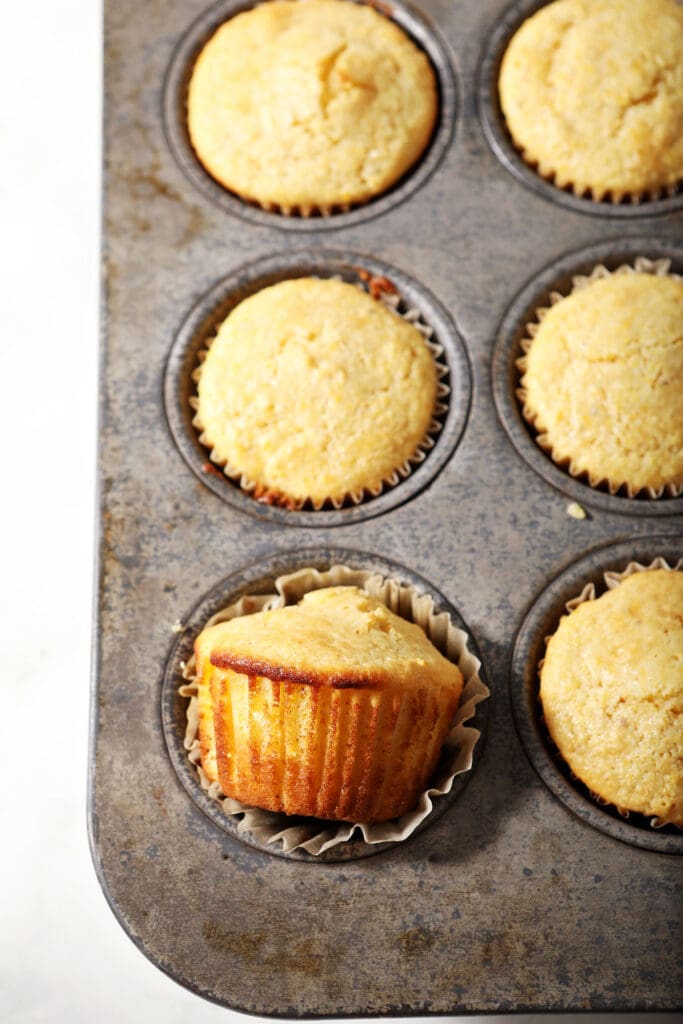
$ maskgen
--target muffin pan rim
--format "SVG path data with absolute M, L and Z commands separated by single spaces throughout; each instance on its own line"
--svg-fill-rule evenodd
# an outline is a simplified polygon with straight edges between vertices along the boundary
M 211 176 L 198 159 L 191 144 L 184 117 L 187 87 L 192 66 L 201 48 L 223 22 L 243 11 L 257 6 L 260 0 L 217 0 L 187 27 L 173 49 L 164 77 L 161 99 L 161 118 L 166 145 L 184 176 L 203 197 L 227 213 L 255 225 L 294 233 L 319 232 L 355 226 L 385 214 L 406 201 L 429 182 L 453 144 L 462 103 L 457 71 L 450 48 L 437 26 L 426 18 L 421 10 L 404 0 L 393 0 L 386 5 L 360 0 L 350 1 L 374 7 L 397 24 L 428 57 L 436 78 L 439 102 L 437 120 L 429 143 L 417 161 L 388 189 L 363 203 L 352 205 L 348 211 L 308 217 L 289 216 L 279 211 L 268 211 L 230 191 Z
M 307 248 L 281 251 L 239 266 L 216 282 L 193 303 L 177 330 L 166 360 L 163 375 L 163 401 L 166 424 L 176 447 L 186 465 L 201 483 L 229 505 L 256 518 L 281 525 L 301 527 L 331 527 L 351 525 L 384 514 L 417 497 L 438 478 L 455 455 L 466 429 L 472 404 L 473 382 L 471 358 L 464 338 L 452 316 L 432 292 L 413 277 L 396 267 L 368 255 L 348 250 Z M 355 505 L 336 510 L 291 510 L 261 503 L 210 463 L 210 450 L 200 444 L 198 431 L 192 425 L 191 409 L 184 399 L 191 394 L 189 376 L 197 364 L 197 354 L 230 309 L 249 295 L 273 283 L 293 277 L 317 276 L 331 277 L 344 272 L 353 276 L 359 267 L 376 276 L 384 276 L 396 285 L 399 295 L 420 310 L 425 323 L 434 328 L 433 340 L 442 346 L 444 353 L 441 359 L 448 368 L 449 396 L 443 402 L 449 406 L 441 419 L 442 429 L 433 436 L 434 444 L 406 478 Z
M 477 67 L 475 88 L 478 119 L 489 147 L 503 167 L 521 184 L 539 196 L 568 210 L 586 215 L 627 221 L 647 217 L 664 216 L 683 209 L 683 181 L 679 185 L 676 194 L 658 199 L 644 199 L 638 203 L 613 203 L 608 200 L 597 200 L 577 195 L 569 188 L 563 189 L 541 176 L 532 165 L 526 162 L 508 132 L 498 97 L 498 80 L 500 65 L 510 39 L 524 21 L 543 7 L 548 6 L 549 0 L 514 0 L 496 21 L 487 37 Z
M 572 783 L 568 767 L 562 767 L 559 752 L 554 751 L 551 741 L 545 735 L 538 697 L 538 664 L 545 650 L 545 641 L 563 616 L 565 603 L 578 595 L 586 583 L 595 582 L 598 593 L 604 592 L 603 573 L 610 570 L 623 571 L 632 560 L 647 565 L 661 554 L 670 565 L 683 556 L 683 543 L 674 533 L 639 537 L 598 546 L 572 562 L 554 576 L 536 596 L 526 610 L 515 637 L 510 659 L 509 690 L 516 733 L 531 765 L 550 792 L 583 822 L 614 839 L 646 851 L 663 854 L 683 854 L 683 833 L 662 832 L 620 819 L 615 810 L 609 811 L 581 791 L 582 782 Z
M 310 863 L 339 863 L 362 859 L 401 848 L 434 823 L 451 807 L 471 780 L 485 745 L 492 695 L 478 703 L 468 724 L 478 729 L 480 734 L 474 749 L 472 767 L 456 777 L 449 792 L 434 798 L 432 811 L 406 840 L 370 844 L 361 839 L 352 839 L 316 856 L 300 849 L 285 853 L 279 843 L 265 844 L 249 833 L 239 831 L 236 820 L 223 812 L 218 803 L 202 790 L 183 744 L 187 699 L 178 694 L 182 676 L 181 663 L 189 656 L 194 639 L 210 617 L 248 593 L 264 593 L 263 587 L 273 587 L 276 577 L 310 566 L 324 570 L 335 564 L 344 564 L 353 569 L 376 571 L 384 577 L 407 583 L 433 599 L 436 611 L 447 611 L 456 626 L 466 633 L 468 650 L 480 661 L 479 674 L 485 681 L 488 677 L 480 649 L 469 627 L 456 607 L 432 584 L 419 573 L 393 560 L 363 550 L 323 545 L 278 551 L 234 571 L 215 584 L 198 599 L 183 620 L 183 630 L 176 638 L 167 655 L 161 684 L 160 703 L 161 721 L 167 755 L 182 787 L 195 804 L 214 825 L 237 841 L 267 855 Z
M 509 304 L 496 330 L 491 365 L 493 398 L 498 417 L 517 454 L 550 485 L 578 503 L 594 509 L 641 517 L 673 516 L 683 514 L 683 496 L 654 498 L 613 495 L 572 475 L 553 460 L 536 442 L 534 429 L 523 417 L 520 403 L 515 393 L 521 375 L 514 362 L 523 353 L 520 346 L 526 324 L 534 319 L 534 309 L 545 304 L 551 291 L 563 291 L 562 281 L 570 281 L 571 277 L 586 273 L 602 262 L 611 270 L 622 264 L 632 262 L 639 256 L 653 259 L 670 258 L 673 272 L 683 273 L 683 245 L 662 241 L 652 236 L 629 236 L 603 242 L 595 242 L 563 254 L 544 267 L 525 283 Z

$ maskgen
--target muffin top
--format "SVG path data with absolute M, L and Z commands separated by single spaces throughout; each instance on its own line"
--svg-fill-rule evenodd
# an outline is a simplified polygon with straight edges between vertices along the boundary
M 430 141 L 438 106 L 435 76 L 428 59 L 398 26 L 369 6 L 344 0 L 271 0 L 225 21 L 202 49 L 192 73 L 188 97 L 188 123 L 191 142 L 202 164 L 221 184 L 245 198 L 268 206 L 322 209 L 365 201 L 389 188 L 415 163 Z
M 557 302 L 545 314 L 521 364 L 525 371 L 521 380 L 525 415 L 539 432 L 539 445 L 550 450 L 555 461 L 569 461 L 572 474 L 587 473 L 592 486 L 606 480 L 613 491 L 625 484 L 631 495 L 642 489 L 660 490 L 666 485 L 683 485 L 683 280 L 676 277 L 635 272 L 614 274 L 594 281 Z
M 435 361 L 418 329 L 356 286 L 335 280 L 301 278 L 281 282 L 256 293 L 237 306 L 222 324 L 199 373 L 196 425 L 202 429 L 201 439 L 229 475 L 242 474 L 262 489 L 295 503 L 310 499 L 318 507 L 327 499 L 339 500 L 366 489 L 376 492 L 387 479 L 414 454 L 430 427 L 438 388 Z
M 683 6 L 675 0 L 555 0 L 525 21 L 510 42 L 502 62 L 499 80 L 500 103 L 513 139 L 529 163 L 537 163 L 541 175 L 554 178 L 560 188 L 571 185 L 579 195 L 589 190 L 597 200 L 609 192 L 614 200 L 676 186 L 683 178 Z
M 596 794 L 614 805 L 683 825 L 683 572 L 662 569 L 636 572 L 600 598 L 582 603 L 562 621 L 549 643 L 541 674 L 541 695 L 544 717 L 552 738 L 574 773 Z
M 313 686 L 327 686 L 341 689 L 362 688 L 410 691 L 427 686 L 459 694 L 464 683 L 460 670 L 434 647 L 420 627 L 393 613 L 382 603 L 356 587 L 340 586 L 308 592 L 298 604 L 240 617 L 206 628 L 195 641 L 198 665 L 209 663 L 216 668 L 228 669 L 239 674 Z

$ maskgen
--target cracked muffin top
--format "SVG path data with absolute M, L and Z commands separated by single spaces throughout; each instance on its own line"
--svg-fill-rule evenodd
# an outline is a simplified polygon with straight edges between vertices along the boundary
M 560 189 L 571 186 L 577 194 L 591 193 L 594 199 L 650 196 L 677 186 L 683 179 L 683 6 L 675 0 L 555 0 L 525 21 L 510 42 L 502 62 L 499 80 L 500 103 L 511 135 L 527 162 L 537 165 L 541 176 L 552 178 Z
M 286 211 L 312 212 L 364 202 L 388 189 L 418 160 L 429 142 L 435 124 L 438 103 L 435 76 L 427 57 L 397 25 L 369 6 L 344 0 L 273 0 L 239 14 L 224 23 L 203 47 L 193 70 L 188 93 L 188 123 L 191 142 L 201 163 L 218 182 L 247 200 Z
M 683 733 L 681 719 L 683 708 L 683 572 L 664 569 L 636 572 L 597 599 L 585 601 L 562 620 L 549 641 L 541 673 L 541 696 L 544 718 L 554 742 L 576 776 L 600 797 L 622 809 L 635 811 L 683 826 Z
M 606 481 L 613 492 L 625 485 L 631 495 L 644 488 L 657 492 L 667 485 L 683 486 L 683 278 L 635 272 L 601 277 L 557 302 L 544 315 L 526 354 L 518 363 L 524 370 L 521 382 L 524 415 L 539 433 L 538 443 L 550 452 L 555 462 L 568 462 L 572 475 L 587 474 L 592 486 Z
M 266 287 L 238 304 L 221 326 L 199 370 L 195 425 L 201 430 L 200 441 L 212 449 L 211 457 L 233 478 L 241 475 L 244 488 L 256 487 L 256 497 L 295 509 L 308 499 L 316 507 L 367 491 L 375 495 L 417 452 L 430 429 L 435 407 L 438 374 L 434 358 L 418 328 L 357 286 L 333 279 L 297 278 Z
M 427 685 L 436 693 L 443 690 L 457 700 L 464 684 L 461 671 L 437 650 L 419 626 L 390 611 L 382 602 L 354 586 L 336 586 L 306 593 L 298 604 L 234 618 L 206 628 L 197 639 L 198 661 L 203 664 L 208 660 L 212 666 L 252 677 L 258 676 L 284 682 L 344 689 L 360 688 L 414 692 Z

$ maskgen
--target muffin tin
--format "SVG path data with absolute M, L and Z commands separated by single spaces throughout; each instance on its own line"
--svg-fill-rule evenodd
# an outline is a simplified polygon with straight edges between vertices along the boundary
M 204 997 L 247 1012 L 283 1017 L 482 1013 L 563 1010 L 670 1010 L 680 1007 L 677 897 L 683 839 L 675 830 L 653 832 L 645 822 L 623 822 L 592 802 L 557 764 L 539 726 L 533 688 L 541 634 L 561 604 L 598 570 L 648 553 L 683 556 L 683 498 L 629 499 L 593 490 L 560 470 L 534 445 L 516 406 L 512 368 L 524 319 L 538 299 L 582 268 L 639 255 L 682 263 L 680 196 L 623 208 L 569 197 L 504 156 L 491 82 L 503 41 L 535 3 L 507 5 L 498 0 L 455 6 L 448 0 L 383 5 L 429 53 L 439 77 L 443 117 L 425 160 L 393 191 L 366 206 L 326 218 L 288 218 L 245 205 L 205 178 L 183 138 L 182 90 L 195 49 L 218 22 L 246 4 L 171 1 L 161 7 L 108 0 L 106 7 L 105 227 L 100 439 L 100 533 L 92 707 L 89 818 L 94 859 L 106 896 L 129 936 L 157 966 Z M 181 749 L 183 708 L 171 683 L 202 611 L 284 567 L 296 567 L 314 551 L 321 565 L 341 553 L 355 565 L 382 565 L 436 594 L 466 625 L 481 655 L 492 699 L 479 706 L 489 725 L 470 772 L 417 835 L 367 857 L 354 840 L 337 860 L 274 856 L 221 822 L 201 798 Z M 218 474 L 206 473 L 186 403 L 194 355 L 221 311 L 259 282 L 305 273 L 352 275 L 357 267 L 388 277 L 431 326 L 444 351 L 451 391 L 444 429 L 421 467 L 390 491 L 351 509 L 293 512 L 259 505 Z M 572 500 L 588 511 L 583 521 L 567 514 Z

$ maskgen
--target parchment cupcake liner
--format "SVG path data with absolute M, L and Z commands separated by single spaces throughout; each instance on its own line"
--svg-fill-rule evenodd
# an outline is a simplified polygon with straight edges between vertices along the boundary
M 548 454 L 556 465 L 565 470 L 573 477 L 587 483 L 593 488 L 607 490 L 612 496 L 622 491 L 630 498 L 646 496 L 651 499 L 677 497 L 683 494 L 683 484 L 668 483 L 658 488 L 646 487 L 634 487 L 622 481 L 614 481 L 593 473 L 577 464 L 572 458 L 555 449 L 548 436 L 538 424 L 538 417 L 527 401 L 527 392 L 524 386 L 524 376 L 527 366 L 527 354 L 542 321 L 551 307 L 570 295 L 601 279 L 617 274 L 644 273 L 661 276 L 681 277 L 670 272 L 671 262 L 668 258 L 653 260 L 643 257 L 636 257 L 632 264 L 622 264 L 612 272 L 600 263 L 587 275 L 577 275 L 572 278 L 572 287 L 566 295 L 553 290 L 549 296 L 549 306 L 538 307 L 535 311 L 535 320 L 526 324 L 520 346 L 524 354 L 514 362 L 520 373 L 520 381 L 515 393 L 522 406 L 522 415 L 535 431 L 535 440 L 541 449 Z
M 211 462 L 220 468 L 225 476 L 257 501 L 295 511 L 310 507 L 317 511 L 327 508 L 339 509 L 349 505 L 358 505 L 396 486 L 412 474 L 414 468 L 422 463 L 436 442 L 436 437 L 442 429 L 448 409 L 448 401 L 451 390 L 446 381 L 449 370 L 444 358 L 444 347 L 432 339 L 433 329 L 423 318 L 419 310 L 404 301 L 395 285 L 387 278 L 373 275 L 361 268 L 355 267 L 359 280 L 356 286 L 416 327 L 433 357 L 437 372 L 437 392 L 432 418 L 423 438 L 409 458 L 397 466 L 375 486 L 348 492 L 341 497 L 318 500 L 308 498 L 296 500 L 254 480 L 217 454 L 204 434 L 198 411 L 198 400 L 195 394 L 188 400 L 195 413 L 192 422 L 199 435 L 199 442 L 208 449 Z M 198 384 L 203 363 L 210 347 L 210 342 L 198 355 L 198 365 L 192 375 L 193 381 Z M 331 279 L 343 280 L 338 274 Z
M 420 795 L 417 806 L 399 819 L 375 824 L 335 822 L 289 816 L 248 806 L 224 795 L 218 782 L 210 783 L 199 762 L 201 755 L 198 733 L 199 719 L 194 654 L 183 668 L 184 683 L 179 688 L 180 695 L 189 699 L 184 745 L 190 761 L 196 768 L 200 785 L 228 816 L 239 818 L 238 831 L 247 831 L 264 844 L 281 843 L 285 854 L 299 849 L 318 855 L 349 840 L 357 830 L 367 844 L 399 842 L 411 836 L 431 812 L 434 800 L 449 793 L 457 776 L 470 770 L 480 730 L 466 724 L 474 715 L 477 704 L 489 697 L 489 690 L 479 677 L 480 662 L 468 648 L 466 633 L 454 625 L 447 612 L 435 613 L 432 598 L 410 586 L 369 571 L 354 570 L 342 565 L 335 565 L 326 571 L 304 568 L 275 579 L 274 592 L 258 595 L 247 595 L 210 618 L 203 628 L 240 616 L 296 603 L 309 591 L 338 585 L 357 586 L 401 616 L 420 625 L 434 645 L 461 669 L 464 680 L 463 692 L 434 777 L 429 788 Z
M 658 557 L 646 565 L 635 561 L 628 563 L 622 571 L 608 570 L 603 575 L 606 591 L 613 590 L 622 582 L 634 573 L 662 569 L 669 571 L 683 571 L 683 557 L 671 566 L 663 557 Z M 550 736 L 550 740 L 557 755 L 566 765 L 571 778 L 582 785 L 596 803 L 602 807 L 613 808 L 623 819 L 628 820 L 632 813 L 640 814 L 612 803 L 594 792 L 573 773 L 559 749 Z M 594 600 L 599 596 L 594 583 L 587 583 L 580 593 L 565 603 L 566 613 L 571 613 L 583 603 Z M 657 829 L 668 826 L 681 830 L 680 826 L 655 816 L 649 820 L 650 828 Z M 545 659 L 541 659 L 538 664 L 538 675 L 540 684 L 540 675 Z M 549 635 L 544 638 L 546 646 L 552 637 Z M 647 814 L 640 817 L 647 818 Z M 540 704 L 540 692 L 538 698 Z

